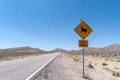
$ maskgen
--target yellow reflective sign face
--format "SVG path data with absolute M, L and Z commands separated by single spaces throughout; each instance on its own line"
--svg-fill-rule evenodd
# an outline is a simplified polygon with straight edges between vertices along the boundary
M 85 39 L 92 31 L 92 29 L 83 21 L 75 28 L 75 32 L 83 39 Z
M 88 47 L 88 40 L 79 40 L 79 47 Z

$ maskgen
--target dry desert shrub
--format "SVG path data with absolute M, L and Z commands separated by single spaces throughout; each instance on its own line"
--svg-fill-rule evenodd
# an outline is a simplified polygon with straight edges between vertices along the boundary
M 113 70 L 108 69 L 110 68 L 102 68 L 104 69 L 111 72 L 113 76 L 118 77 L 120 77 L 120 72 Z
M 118 67 L 114 67 L 114 69 L 118 70 L 119 68 Z
M 112 71 L 112 75 L 118 77 L 120 77 L 120 73 L 116 71 Z
M 114 62 L 114 60 L 112 58 L 110 61 Z
M 107 66 L 108 65 L 105 61 L 104 63 L 103 61 L 102 66 Z
M 81 59 L 80 58 L 77 54 L 76 56 L 73 56 L 73 60 L 77 62 Z
M 108 71 L 112 71 L 107 67 L 102 68 L 106 70 Z
M 118 62 L 120 62 L 120 59 L 115 60 Z
M 94 68 L 92 64 L 93 63 L 89 63 L 87 67 L 90 68 Z

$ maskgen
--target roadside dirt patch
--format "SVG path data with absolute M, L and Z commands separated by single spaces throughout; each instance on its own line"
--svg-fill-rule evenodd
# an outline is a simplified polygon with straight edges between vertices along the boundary
M 74 61 L 74 59 L 73 58 L 68 56 L 69 55 L 66 55 L 62 54 L 58 56 L 46 69 L 47 76 L 46 79 L 45 78 L 41 80 L 119 80 L 120 80 L 120 77 L 113 76 L 112 74 L 112 70 L 118 70 L 116 71 L 120 72 L 120 63 L 116 62 L 113 62 L 109 60 L 106 61 L 104 58 L 100 58 L 89 56 L 85 56 L 85 73 L 86 79 L 83 79 L 82 76 L 82 56 L 78 56 L 80 57 L 79 61 Z M 102 66 L 102 62 L 105 62 L 109 65 L 105 66 Z M 110 69 L 111 71 L 108 70 Z M 91 67 L 92 65 L 92 69 Z

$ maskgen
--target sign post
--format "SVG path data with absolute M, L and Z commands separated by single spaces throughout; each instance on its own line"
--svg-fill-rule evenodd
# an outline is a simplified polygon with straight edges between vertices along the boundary
M 84 46 L 83 49 L 83 79 L 85 76 L 84 65 Z
M 79 40 L 79 47 L 82 47 L 83 49 L 83 78 L 85 78 L 84 64 L 84 47 L 88 47 L 88 40 L 84 40 L 93 30 L 81 19 L 80 18 L 80 23 L 74 30 L 82 39 L 83 40 Z

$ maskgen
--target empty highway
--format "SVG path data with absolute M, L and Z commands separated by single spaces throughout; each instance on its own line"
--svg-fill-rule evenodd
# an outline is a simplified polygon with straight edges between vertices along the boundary
M 0 80 L 25 80 L 26 79 L 36 71 L 47 62 L 59 53 L 55 53 L 53 54 L 48 54 L 37 56 L 29 57 L 21 59 L 16 59 L 8 61 L 1 61 L 0 64 Z

